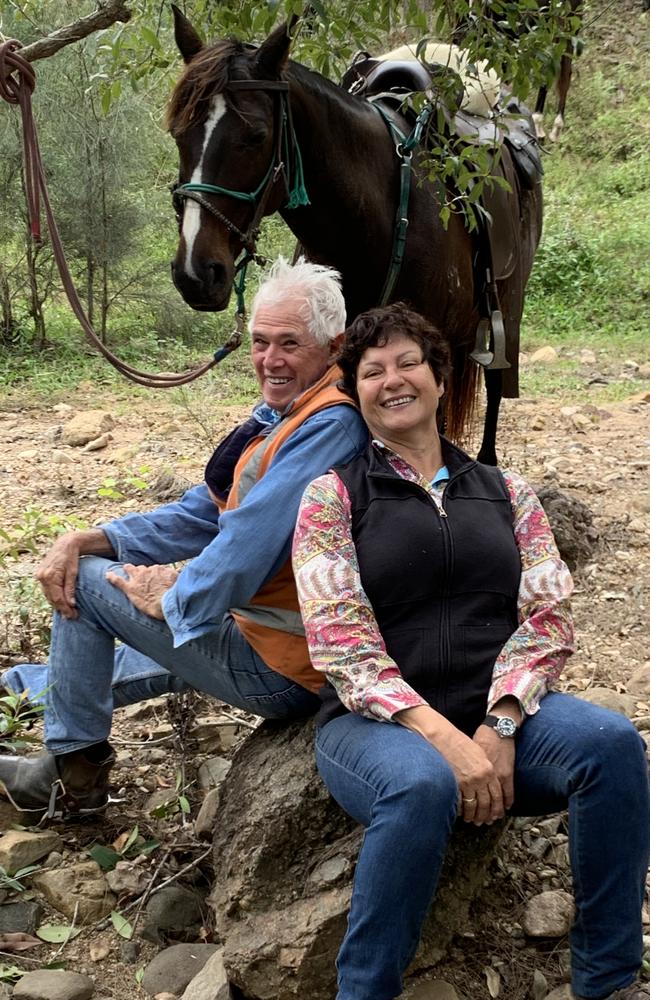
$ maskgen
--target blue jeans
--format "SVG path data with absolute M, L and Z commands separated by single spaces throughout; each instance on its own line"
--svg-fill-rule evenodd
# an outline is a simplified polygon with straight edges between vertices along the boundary
M 93 556 L 81 559 L 76 591 L 78 619 L 70 620 L 55 613 L 48 666 L 20 665 L 4 673 L 3 683 L 13 691 L 29 689 L 34 696 L 45 691 L 45 741 L 48 751 L 58 754 L 82 748 L 109 738 L 113 708 L 168 692 L 192 688 L 265 718 L 288 719 L 313 714 L 320 702 L 315 694 L 267 667 L 243 637 L 231 616 L 226 615 L 219 629 L 174 650 L 172 636 L 167 624 L 139 612 L 124 594 L 106 580 L 107 571 L 122 572 L 121 564 Z M 115 638 L 126 645 L 115 649 Z
M 535 816 L 569 810 L 569 846 L 577 914 L 570 934 L 573 992 L 581 998 L 602 998 L 634 981 L 642 960 L 641 913 L 650 848 L 650 800 L 644 743 L 630 722 L 622 716 L 567 695 L 552 692 L 543 699 L 539 712 L 526 720 L 517 737 L 514 815 Z M 420 736 L 400 726 L 347 715 L 328 722 L 317 735 L 317 763 L 322 777 L 337 802 L 366 829 L 356 871 L 347 929 L 338 957 L 338 1000 L 393 1000 L 402 992 L 402 974 L 415 953 L 424 920 L 433 899 L 449 837 L 456 819 L 457 782 L 446 760 Z

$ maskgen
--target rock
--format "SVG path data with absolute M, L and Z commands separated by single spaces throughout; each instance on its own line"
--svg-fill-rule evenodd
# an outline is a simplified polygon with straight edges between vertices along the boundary
M 182 1000 L 231 1000 L 231 991 L 223 963 L 223 949 L 220 949 L 209 957 L 203 968 L 190 982 L 182 995 Z
M 84 452 L 90 452 L 100 450 L 108 446 L 113 437 L 109 433 L 105 433 L 87 442 L 83 449 Z
M 40 453 L 39 453 L 38 449 L 28 449 L 18 453 L 17 457 L 22 460 L 32 460 L 38 457 Z
M 525 934 L 531 937 L 544 937 L 559 938 L 567 935 L 572 923 L 575 909 L 573 898 L 570 894 L 562 890 L 552 890 L 538 894 L 528 901 L 523 914 L 522 924 Z
M 151 718 L 158 712 L 165 713 L 167 710 L 168 698 L 167 694 L 159 697 L 136 703 L 126 706 L 117 710 L 119 717 L 135 721 L 140 721 Z
M 648 661 L 634 671 L 628 680 L 626 685 L 629 692 L 636 695 L 650 695 L 650 661 Z
M 629 718 L 633 715 L 636 709 L 636 700 L 633 695 L 619 693 L 604 687 L 595 687 L 582 692 L 576 692 L 576 696 L 591 703 L 625 715 Z
M 546 996 L 545 1000 L 576 1000 L 569 984 L 565 984 L 558 987 L 553 990 Z
M 627 371 L 636 373 L 639 371 L 640 367 L 639 363 L 632 359 L 626 359 L 623 363 L 622 368 Z
M 453 985 L 443 980 L 434 979 L 430 981 L 419 983 L 412 991 L 407 990 L 405 994 L 405 1000 L 458 1000 L 458 995 Z
M 543 973 L 539 970 L 535 968 L 533 975 L 533 981 L 531 991 L 531 1000 L 544 1000 L 548 992 L 548 985 L 547 980 Z
M 213 834 L 219 805 L 219 789 L 213 787 L 206 795 L 201 806 L 198 814 L 194 823 L 194 832 L 197 837 L 204 840 L 210 840 Z
M 215 882 L 211 897 L 218 937 L 224 941 L 224 965 L 232 985 L 251 997 L 280 997 L 284 1000 L 330 1000 L 335 994 L 335 957 L 345 930 L 354 868 L 363 832 L 332 800 L 316 772 L 313 750 L 314 722 L 288 724 L 265 722 L 240 745 L 220 790 L 219 819 L 215 829 L 214 854 Z M 437 902 L 426 924 L 421 944 L 409 974 L 431 966 L 444 955 L 453 936 L 466 928 L 470 904 L 482 885 L 505 824 L 479 829 L 463 824 L 454 832 L 443 871 Z
M 67 452 L 55 449 L 50 454 L 50 459 L 53 464 L 63 465 L 64 464 L 75 464 L 76 460 L 74 457 Z
M 39 903 L 28 901 L 6 902 L 0 906 L 0 933 L 22 932 L 33 935 L 40 924 L 43 911 Z
M 88 977 L 75 972 L 60 970 L 48 970 L 44 969 L 28 973 L 21 978 L 14 988 L 13 995 L 14 1000 L 88 1000 L 93 995 L 95 986 L 93 981 Z
M 70 865 L 64 869 L 50 870 L 37 873 L 32 877 L 33 886 L 44 894 L 53 907 L 71 919 L 77 907 L 77 923 L 84 923 L 98 920 L 108 915 L 115 906 L 116 898 L 109 889 L 100 867 L 94 860 Z
M 124 964 L 129 965 L 134 964 L 138 961 L 140 949 L 139 942 L 134 940 L 120 941 L 120 961 Z
M 158 474 L 151 484 L 147 496 L 159 503 L 171 502 L 177 500 L 193 485 L 189 480 L 177 477 L 172 471 L 163 469 Z
M 221 757 L 208 758 L 198 769 L 197 778 L 199 786 L 205 789 L 214 788 L 218 788 L 222 783 L 229 771 L 231 766 L 231 761 Z
M 201 970 L 212 955 L 219 950 L 217 945 L 196 943 L 194 944 L 178 944 L 161 951 L 149 964 L 145 970 L 141 985 L 145 992 L 153 996 L 162 993 L 171 993 L 176 997 L 180 996 L 192 980 Z
M 535 351 L 530 357 L 530 362 L 540 364 L 552 364 L 558 361 L 558 353 L 552 346 L 547 345 Z
M 594 351 L 590 349 L 585 348 L 580 351 L 579 355 L 579 359 L 581 364 L 595 364 L 597 359 Z
M 89 950 L 89 956 L 92 962 L 99 962 L 107 958 L 110 953 L 110 945 L 107 941 L 101 940 L 91 942 Z
M 546 421 L 544 416 L 540 415 L 535 416 L 531 422 L 531 430 L 537 431 L 544 430 L 546 426 Z
M 174 884 L 163 889 L 151 897 L 145 909 L 145 918 L 142 936 L 147 940 L 160 944 L 168 938 L 182 941 L 195 940 L 203 922 L 203 900 L 198 894 L 182 886 Z
M 650 362 L 647 362 L 640 364 L 637 373 L 640 378 L 646 379 L 650 379 Z
M 85 445 L 89 442 L 98 438 L 116 425 L 114 419 L 108 412 L 100 410 L 91 410 L 78 413 L 63 428 L 62 440 L 64 444 L 76 447 Z
M 115 870 L 106 872 L 105 877 L 107 883 L 111 890 L 118 896 L 136 896 L 146 889 L 149 879 L 147 872 L 139 865 L 126 860 L 116 862 Z
M 592 420 L 583 413 L 578 412 L 573 414 L 571 417 L 571 423 L 576 430 L 580 432 L 584 432 L 593 426 Z
M 13 873 L 24 867 L 30 866 L 53 851 L 61 847 L 61 838 L 53 831 L 30 832 L 24 831 L 9 831 L 0 838 L 0 864 L 8 873 Z
M 594 516 L 592 511 L 582 502 L 559 491 L 555 486 L 533 487 L 548 517 L 560 554 L 572 572 L 592 560 L 599 538 L 598 532 L 594 526 Z
M 30 824 L 30 814 L 22 813 L 13 808 L 10 802 L 4 799 L 0 799 L 0 830 L 7 830 L 16 824 L 27 825 L 33 825 L 36 821 L 32 815 Z
M 52 412 L 56 414 L 61 417 L 68 416 L 73 412 L 73 408 L 70 404 L 60 403 L 52 406 Z

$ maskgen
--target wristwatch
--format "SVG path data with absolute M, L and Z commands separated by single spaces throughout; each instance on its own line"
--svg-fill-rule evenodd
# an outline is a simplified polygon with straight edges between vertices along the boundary
M 494 729 L 501 738 L 514 738 L 518 731 L 518 725 L 513 719 L 507 716 L 499 716 L 488 713 L 482 724 Z

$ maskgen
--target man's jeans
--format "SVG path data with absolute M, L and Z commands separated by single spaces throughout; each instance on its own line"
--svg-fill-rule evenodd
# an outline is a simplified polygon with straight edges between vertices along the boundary
M 650 845 L 650 813 L 647 764 L 642 740 L 630 722 L 622 716 L 567 695 L 552 692 L 542 700 L 539 712 L 526 720 L 517 737 L 514 814 L 535 817 L 569 809 L 569 846 L 577 914 L 571 931 L 572 989 L 578 997 L 602 998 L 634 981 L 642 959 L 641 913 Z M 426 913 L 434 896 L 448 840 L 456 819 L 458 787 L 448 763 L 424 738 L 398 725 L 347 715 L 328 722 L 317 735 L 317 763 L 323 779 L 339 804 L 366 829 L 356 871 L 347 932 L 338 956 L 339 988 L 336 1000 L 394 1000 L 402 991 L 401 975 L 414 954 Z
M 107 571 L 122 572 L 121 565 L 99 557 L 84 557 L 80 562 L 76 596 L 79 618 L 71 621 L 55 613 L 48 666 L 20 665 L 4 673 L 3 683 L 14 692 L 29 689 L 33 696 L 45 691 L 45 740 L 48 751 L 58 754 L 79 749 L 109 738 L 113 708 L 165 693 L 192 688 L 265 718 L 282 719 L 311 715 L 320 704 L 316 695 L 267 667 L 242 636 L 232 618 L 226 615 L 219 629 L 174 650 L 169 626 L 138 611 L 124 594 L 106 580 Z M 115 637 L 126 645 L 115 649 Z

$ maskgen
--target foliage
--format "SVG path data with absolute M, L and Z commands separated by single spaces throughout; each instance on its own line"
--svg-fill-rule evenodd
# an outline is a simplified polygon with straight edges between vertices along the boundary
M 191 808 L 189 801 L 186 794 L 187 789 L 184 784 L 182 771 L 178 771 L 176 775 L 175 786 L 169 797 L 151 810 L 151 815 L 156 818 L 164 818 L 166 819 L 179 814 L 186 816 L 190 814 Z
M 129 496 L 140 495 L 146 492 L 151 486 L 146 477 L 152 471 L 150 466 L 142 465 L 136 470 L 122 470 L 118 476 L 106 476 L 97 492 L 98 497 L 116 500 L 121 500 Z
M 20 892 L 24 892 L 26 888 L 23 884 L 22 880 L 40 869 L 41 865 L 31 865 L 20 869 L 14 873 L 10 873 L 2 866 L 0 866 L 0 890 Z
M 67 531 L 84 527 L 84 523 L 74 516 L 62 517 L 57 514 L 50 514 L 37 507 L 27 507 L 19 522 L 7 528 L 0 528 L 0 567 L 6 565 L 7 558 L 16 559 L 20 555 L 27 552 L 36 553 L 44 541 L 51 540 Z
M 29 731 L 33 725 L 43 714 L 44 706 L 31 702 L 29 692 L 18 693 L 8 692 L 0 697 L 0 742 L 4 749 L 9 748 L 16 751 L 24 749 L 38 740 Z M 26 874 L 28 870 L 24 869 L 22 874 Z
M 160 842 L 154 839 L 146 840 L 140 833 L 137 823 L 131 830 L 123 834 L 110 846 L 95 844 L 89 849 L 88 853 L 100 866 L 104 870 L 113 870 L 119 860 L 126 860 L 148 855 L 152 853 L 160 846 Z

